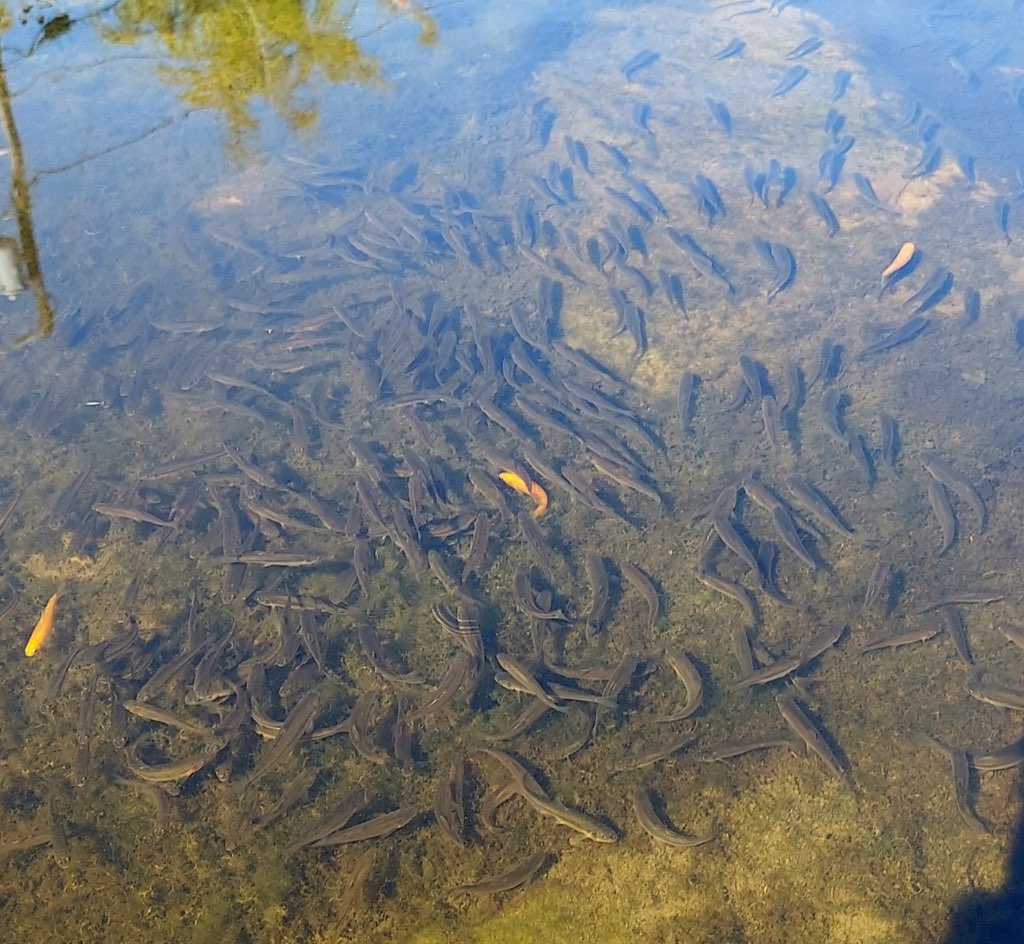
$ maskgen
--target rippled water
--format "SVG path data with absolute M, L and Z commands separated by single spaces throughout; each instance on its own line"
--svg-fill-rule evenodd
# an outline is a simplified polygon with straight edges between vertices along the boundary
M 1024 655 L 1012 639 L 1019 614 L 1021 246 L 1023 89 L 1017 3 L 843 9 L 839 4 L 357 4 L 346 8 L 266 2 L 190 9 L 152 3 L 34 8 L 1 37 L 10 196 L 0 235 L 3 466 L 0 481 L 6 645 L 0 652 L 0 909 L 20 940 L 403 941 L 1002 941 L 1020 915 L 1014 852 L 1020 810 L 1018 753 L 1019 714 L 991 703 L 1022 699 Z M 292 850 L 331 811 L 350 802 L 350 827 L 402 809 L 404 825 L 378 839 Z M 794 475 L 813 485 L 854 534 L 844 537 L 807 514 L 787 484 Z M 633 806 L 649 790 L 656 815 L 702 845 L 672 849 L 647 835 Z M 748 476 L 791 510 L 812 565 L 796 556 Z M 736 649 L 741 631 L 780 679 L 745 687 Z M 700 710 L 672 722 L 688 700 L 670 658 L 685 653 L 704 684 Z M 539 689 L 554 706 L 512 739 L 496 742 L 537 700 L 507 686 Z M 464 890 L 527 863 L 538 871 L 515 891 Z M 727 741 L 791 741 L 715 763 L 705 756 Z M 33 658 L 22 649 L 54 593 L 55 627 Z M 815 755 L 786 723 L 793 699 L 817 735 Z M 869 642 L 932 630 L 929 640 L 866 655 Z M 890 286 L 879 275 L 908 241 L 917 253 Z M 895 466 L 882 453 L 882 413 L 898 428 Z M 517 762 L 539 785 L 520 784 L 497 801 Z M 608 574 L 608 608 L 595 604 L 595 571 Z M 892 565 L 874 601 L 864 602 L 874 570 Z M 810 195 L 825 199 L 839 226 L 832 236 Z M 535 485 L 531 497 L 501 483 L 508 471 Z M 155 672 L 194 651 L 166 686 Z M 956 517 L 944 552 L 942 494 Z M 431 699 L 447 679 L 459 687 L 436 711 Z M 667 757 L 635 769 L 639 759 L 693 738 Z M 680 380 L 696 378 L 680 419 Z

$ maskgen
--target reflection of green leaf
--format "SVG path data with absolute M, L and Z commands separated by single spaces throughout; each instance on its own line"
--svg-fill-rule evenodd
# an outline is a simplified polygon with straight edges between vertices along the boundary
M 234 147 L 240 147 L 245 135 L 258 127 L 251 110 L 253 99 L 264 98 L 296 132 L 315 126 L 317 111 L 312 103 L 296 101 L 303 86 L 319 77 L 333 83 L 377 80 L 381 73 L 377 60 L 364 54 L 349 33 L 351 12 L 338 13 L 335 0 L 207 0 L 127 0 L 116 7 L 116 25 L 105 27 L 106 38 L 113 42 L 131 43 L 144 36 L 159 35 L 171 55 L 183 64 L 162 68 L 161 73 L 167 81 L 181 88 L 181 99 L 192 106 L 215 109 L 224 112 Z
M 42 34 L 43 40 L 53 40 L 70 30 L 73 21 L 69 15 L 65 14 L 58 14 L 44 24 Z

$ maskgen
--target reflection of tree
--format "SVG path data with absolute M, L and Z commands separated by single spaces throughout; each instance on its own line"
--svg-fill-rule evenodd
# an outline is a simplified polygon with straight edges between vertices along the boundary
M 182 88 L 182 97 L 189 105 L 220 110 L 225 114 L 233 146 L 238 148 L 257 123 L 251 112 L 252 99 L 264 97 L 293 130 L 304 130 L 316 123 L 317 115 L 314 105 L 296 100 L 302 87 L 319 73 L 329 82 L 370 81 L 382 75 L 377 60 L 364 54 L 355 39 L 349 35 L 352 13 L 336 11 L 335 0 L 213 0 L 124 0 L 114 10 L 115 23 L 102 31 L 109 41 L 127 43 L 156 34 L 183 65 L 161 68 L 162 74 L 172 83 Z
M 11 190 L 15 216 L 18 228 L 20 253 L 24 260 L 28 282 L 32 289 L 36 300 L 38 319 L 37 332 L 18 339 L 19 343 L 38 335 L 46 337 L 52 335 L 54 323 L 53 309 L 45 289 L 32 220 L 30 188 L 20 137 L 16 126 L 7 76 L 0 47 L 0 122 L 7 137 L 11 163 Z M 5 32 L 11 26 L 9 12 L 4 7 L 0 13 L 0 33 Z

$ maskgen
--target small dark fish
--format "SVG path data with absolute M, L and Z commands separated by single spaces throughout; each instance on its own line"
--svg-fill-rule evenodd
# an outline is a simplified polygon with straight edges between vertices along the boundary
M 837 70 L 833 77 L 833 87 L 832 102 L 837 101 L 844 96 L 849 86 L 852 76 L 848 70 Z
M 769 96 L 772 98 L 785 96 L 810 74 L 810 70 L 803 66 L 799 65 L 795 65 L 788 70 Z
M 825 337 L 822 342 L 819 351 L 818 366 L 814 376 L 809 382 L 810 386 L 821 380 L 825 385 L 835 378 L 838 372 L 838 368 L 840 348 L 830 337 Z
M 510 891 L 527 884 L 533 879 L 550 860 L 549 853 L 541 852 L 532 855 L 518 865 L 506 872 L 488 879 L 484 879 L 475 883 L 459 885 L 452 889 L 452 892 L 465 892 L 473 894 L 492 894 Z
M 827 527 L 849 539 L 856 540 L 863 540 L 841 520 L 832 508 L 831 504 L 809 483 L 797 476 L 793 475 L 787 478 L 786 485 L 798 504 L 814 518 Z
M 926 145 L 917 163 L 906 171 L 903 176 L 909 180 L 928 176 L 936 170 L 941 162 L 943 153 L 941 147 L 935 140 Z
M 382 814 L 353 826 L 346 826 L 308 845 L 312 847 L 326 847 L 386 837 L 406 826 L 423 813 L 422 807 L 415 805 L 410 805 L 388 813 Z
M 829 387 L 821 398 L 820 416 L 826 431 L 835 442 L 844 446 L 848 444 L 847 431 L 844 427 L 842 416 L 845 406 L 849 402 L 845 395 L 835 387 Z
M 644 787 L 635 787 L 633 794 L 633 807 L 639 823 L 645 832 L 658 842 L 671 848 L 687 848 L 707 843 L 714 838 L 713 834 L 702 836 L 693 836 L 680 833 L 670 827 L 658 816 L 650 793 Z
M 672 227 L 668 227 L 666 231 L 672 242 L 686 254 L 695 268 L 700 274 L 717 279 L 724 284 L 730 296 L 735 296 L 735 289 L 728 277 L 725 269 L 719 262 L 702 249 L 690 235 Z
M 938 635 L 940 628 L 935 626 L 929 626 L 888 637 L 866 645 L 860 649 L 861 654 L 910 645 L 929 640 Z
M 770 301 L 780 292 L 792 284 L 796 274 L 797 268 L 795 257 L 792 251 L 786 246 L 778 242 L 773 242 L 768 245 L 775 265 L 776 275 L 767 293 L 767 297 Z
M 781 541 L 813 570 L 818 570 L 818 563 L 804 543 L 788 508 L 781 502 L 774 507 L 772 514 L 773 523 Z
M 761 411 L 766 439 L 773 454 L 777 454 L 780 448 L 779 430 L 781 426 L 780 409 L 775 397 L 771 395 L 765 395 L 761 401 Z
M 978 675 L 966 684 L 967 691 L 973 698 L 984 703 L 1013 710 L 1024 710 L 1024 690 L 983 683 Z
M 1004 600 L 1006 595 L 994 590 L 981 589 L 977 590 L 954 591 L 938 598 L 930 600 L 918 607 L 913 611 L 915 615 L 921 615 L 951 604 L 968 605 L 986 605 Z
M 834 107 L 829 109 L 824 124 L 824 129 L 835 141 L 846 127 L 846 117 Z
M 669 272 L 661 268 L 658 274 L 660 283 L 665 294 L 671 304 L 687 317 L 687 311 L 685 303 L 684 287 L 680 276 Z
M 862 610 L 867 611 L 876 602 L 880 599 L 885 599 L 889 585 L 894 573 L 894 567 L 889 561 L 879 560 L 875 565 L 867 583 Z
M 628 81 L 632 81 L 638 72 L 655 64 L 660 58 L 660 54 L 652 50 L 647 49 L 639 52 L 629 59 L 620 69 L 622 75 Z
M 819 37 L 810 37 L 796 46 L 786 55 L 786 59 L 792 61 L 800 59 L 814 52 L 823 45 L 823 40 Z
M 878 353 L 884 352 L 909 342 L 926 330 L 930 324 L 930 320 L 922 315 L 913 315 L 906 322 L 882 336 L 878 341 L 862 350 L 857 359 L 861 360 Z
M 845 780 L 846 772 L 844 764 L 832 749 L 822 732 L 804 712 L 792 696 L 777 696 L 776 701 L 784 718 L 791 728 L 819 758 L 823 760 L 833 774 L 840 780 Z
M 620 570 L 625 580 L 640 593 L 648 607 L 648 627 L 652 628 L 660 615 L 661 605 L 658 591 L 650 577 L 634 564 L 627 562 L 620 565 Z
M 700 381 L 699 376 L 692 372 L 687 372 L 681 377 L 678 394 L 678 406 L 680 426 L 684 434 L 692 433 L 692 426 L 696 405 L 696 391 Z
M 846 430 L 846 443 L 849 453 L 865 476 L 869 488 L 875 483 L 875 469 L 872 459 L 867 450 L 863 435 L 856 429 L 852 427 Z
M 964 308 L 964 316 L 967 324 L 973 324 L 979 319 L 981 310 L 981 297 L 979 291 L 972 287 L 964 288 L 963 296 Z
M 923 458 L 923 465 L 930 475 L 952 491 L 957 497 L 971 508 L 977 518 L 979 534 L 985 531 L 987 517 L 987 510 L 981 497 L 965 478 L 936 456 L 930 455 Z
M 974 155 L 964 152 L 958 152 L 956 156 L 957 163 L 964 176 L 967 187 L 973 187 L 977 180 Z
M 955 605 L 947 604 L 940 608 L 945 630 L 953 642 L 955 650 L 962 661 L 969 665 L 973 665 L 973 659 L 969 646 L 966 633 L 966 626 L 961 612 Z
M 881 433 L 881 458 L 890 469 L 895 470 L 896 464 L 898 460 L 900 445 L 898 425 L 894 419 L 884 412 L 879 412 L 878 417 Z
M 586 556 L 586 569 L 593 589 L 591 603 L 585 618 L 585 625 L 589 634 L 599 632 L 607 611 L 609 596 L 609 584 L 607 571 L 603 557 L 595 552 Z
M 937 556 L 943 556 L 955 543 L 957 531 L 956 521 L 945 486 L 937 480 L 933 479 L 928 484 L 928 495 L 929 503 L 938 521 L 943 540 Z
M 1024 736 L 989 754 L 985 755 L 972 751 L 968 754 L 970 765 L 973 769 L 986 772 L 1009 769 L 1019 766 L 1024 762 Z
M 945 267 L 939 266 L 920 289 L 905 302 L 905 308 L 913 308 L 912 315 L 919 316 L 931 308 L 948 295 L 952 288 L 954 280 L 952 273 Z
M 999 198 L 995 205 L 995 218 L 999 231 L 1003 236 L 1007 245 L 1011 244 L 1011 238 L 1009 230 L 1010 224 L 1010 204 L 1008 200 L 1004 198 Z
M 742 55 L 743 50 L 745 49 L 746 43 L 737 37 L 730 40 L 728 44 L 711 57 L 712 58 L 719 61 Z
M 855 172 L 851 175 L 859 194 L 863 200 L 873 207 L 891 215 L 897 216 L 901 215 L 900 211 L 883 202 L 876 194 L 870 181 L 867 177 L 860 173 Z
M 732 134 L 733 124 L 731 113 L 725 104 L 710 97 L 705 100 L 711 114 L 728 136 Z
M 830 237 L 834 236 L 840 230 L 840 225 L 834 213 L 825 199 L 812 191 L 808 192 L 808 199 L 815 210 L 825 223 L 827 228 L 827 235 Z

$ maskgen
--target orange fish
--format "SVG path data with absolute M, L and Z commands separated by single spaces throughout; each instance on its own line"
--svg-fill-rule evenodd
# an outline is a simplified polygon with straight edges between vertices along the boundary
M 49 600 L 26 644 L 24 654 L 28 657 L 33 657 L 46 642 L 53 628 L 58 594 L 53 594 Z
M 895 257 L 889 265 L 882 271 L 881 276 L 883 280 L 894 274 L 906 266 L 911 260 L 916 249 L 915 244 L 909 241 L 904 243 Z
M 535 508 L 531 513 L 531 517 L 538 518 L 542 516 L 548 509 L 549 501 L 546 491 L 537 483 L 531 482 L 529 488 L 529 493 L 536 504 Z
M 524 478 L 515 472 L 507 471 L 502 471 L 498 476 L 501 481 L 519 493 L 526 495 L 530 495 L 533 484 L 530 480 Z

